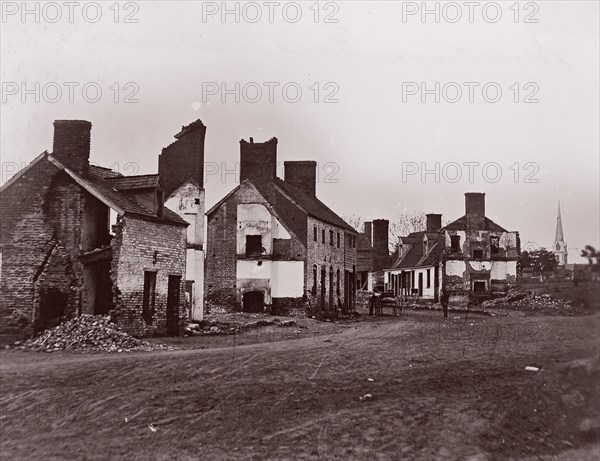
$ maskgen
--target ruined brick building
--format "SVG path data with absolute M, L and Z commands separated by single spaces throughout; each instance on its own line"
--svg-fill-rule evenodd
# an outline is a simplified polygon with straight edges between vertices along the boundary
M 204 173 L 204 147 L 206 127 L 199 119 L 183 128 L 175 135 L 176 141 L 163 149 L 159 157 L 159 175 L 164 187 L 166 201 L 165 206 L 179 214 L 189 225 L 187 230 L 185 284 L 189 320 L 200 321 L 203 317 L 204 295 L 204 232 L 205 206 Z
M 465 193 L 465 215 L 443 228 L 444 243 L 442 283 L 446 288 L 450 297 L 450 302 L 466 303 L 470 297 L 484 297 L 505 292 L 517 283 L 517 263 L 520 250 L 520 242 L 519 233 L 515 231 L 508 231 L 485 216 L 485 193 Z
M 365 290 L 369 289 L 369 274 L 373 269 L 373 239 L 372 222 L 365 222 L 363 232 L 358 234 L 357 239 L 357 270 L 356 274 L 357 280 L 357 288 L 361 290 Z
M 428 214 L 426 229 L 400 238 L 398 254 L 395 263 L 385 271 L 385 288 L 403 296 L 438 301 L 443 286 L 447 289 L 451 304 L 465 305 L 474 298 L 484 298 L 502 294 L 517 283 L 517 262 L 520 251 L 520 241 L 518 232 L 506 230 L 485 216 L 485 193 L 465 193 L 465 215 L 444 227 L 440 226 L 442 218 L 440 214 Z
M 305 309 L 307 304 L 327 312 L 338 306 L 352 308 L 355 302 L 356 258 L 356 231 L 316 197 L 316 161 L 293 161 L 284 163 L 284 179 L 277 178 L 277 138 L 261 143 L 254 143 L 251 137 L 249 142 L 240 140 L 240 184 L 207 212 L 206 298 L 208 303 L 250 312 L 261 312 L 269 307 L 275 312 Z
M 183 279 L 186 267 L 186 221 L 164 206 L 165 187 L 158 175 L 124 176 L 117 172 L 89 164 L 91 122 L 75 120 L 59 120 L 54 122 L 53 153 L 44 152 L 0 188 L 0 322 L 2 334 L 21 333 L 34 333 L 81 314 L 112 314 L 114 321 L 128 332 L 140 336 L 178 333 L 185 314 L 183 298 Z
M 377 219 L 370 222 L 365 222 L 363 235 L 368 239 L 369 245 L 363 240 L 360 246 L 358 255 L 361 263 L 361 274 L 360 278 L 361 286 L 370 291 L 375 289 L 380 291 L 384 290 L 384 286 L 385 276 L 384 272 L 390 265 L 391 261 L 391 257 L 389 249 L 389 220 L 385 219 Z M 367 264 L 369 260 L 370 255 L 370 266 L 367 273 Z M 366 284 L 364 283 L 365 275 L 367 280 Z

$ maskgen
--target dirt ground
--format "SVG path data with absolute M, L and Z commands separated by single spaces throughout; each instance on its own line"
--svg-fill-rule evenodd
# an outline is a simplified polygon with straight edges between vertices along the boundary
M 586 461 L 600 458 L 598 423 L 600 407 L 599 314 L 575 317 L 512 316 L 502 317 L 453 315 L 444 320 L 438 312 L 411 311 L 400 317 L 368 318 L 358 322 L 323 323 L 307 319 L 301 334 L 292 332 L 297 328 L 269 326 L 233 335 L 171 339 L 183 350 L 118 354 L 37 353 L 0 351 L 0 457 L 4 460 L 54 459 L 93 460 L 249 459 L 502 460 Z M 542 367 L 536 372 L 524 370 L 526 366 Z

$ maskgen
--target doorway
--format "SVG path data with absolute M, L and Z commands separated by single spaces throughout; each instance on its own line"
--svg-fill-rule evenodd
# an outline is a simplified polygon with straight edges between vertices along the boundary
M 180 325 L 178 311 L 179 313 L 181 281 L 181 276 L 175 275 L 169 275 L 168 280 L 167 306 L 166 317 L 166 322 L 167 334 L 171 336 L 178 336 L 180 332 Z
M 262 313 L 264 310 L 264 293 L 257 291 L 245 292 L 242 298 L 242 308 L 243 312 L 256 313 Z

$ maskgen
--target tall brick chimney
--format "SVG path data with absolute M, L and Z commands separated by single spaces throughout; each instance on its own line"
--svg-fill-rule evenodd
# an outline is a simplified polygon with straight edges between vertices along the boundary
M 284 180 L 289 183 L 301 189 L 311 196 L 316 196 L 316 171 L 317 165 L 316 161 L 286 161 L 284 164 Z
M 364 222 L 364 232 L 366 235 L 368 239 L 370 244 L 373 244 L 373 237 L 372 222 Z
M 79 120 L 54 120 L 54 130 L 53 149 L 52 156 L 61 162 L 64 166 L 77 173 L 83 175 L 87 175 L 89 167 L 90 146 L 91 138 L 91 129 L 92 125 L 89 121 Z
M 162 153 L 159 156 L 159 162 L 158 171 L 165 190 L 165 197 L 167 197 L 174 191 L 191 179 L 195 181 L 201 189 L 203 188 L 204 160 L 204 151 L 206 127 L 199 118 L 190 124 L 182 127 L 181 131 L 174 136 L 176 140 L 168 146 L 162 149 Z
M 377 219 L 372 222 L 373 228 L 373 269 L 376 271 L 387 268 L 389 264 L 389 221 L 385 219 Z
M 467 229 L 485 229 L 485 193 L 465 193 L 465 207 L 467 223 Z
M 278 140 L 274 137 L 268 141 L 261 143 L 254 143 L 253 138 L 248 142 L 242 139 L 240 142 L 240 182 L 246 179 L 260 184 L 274 181 L 276 177 L 277 159 L 277 146 Z
M 431 213 L 426 215 L 426 231 L 429 232 L 433 233 L 438 232 L 441 228 L 442 227 L 441 222 L 442 214 L 437 214 Z

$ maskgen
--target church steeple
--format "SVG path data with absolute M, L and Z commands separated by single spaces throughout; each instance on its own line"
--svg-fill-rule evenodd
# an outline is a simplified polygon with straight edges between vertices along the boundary
M 557 221 L 555 241 L 563 241 L 564 239 L 561 216 L 560 201 L 558 203 L 558 212 Z
M 553 251 L 556 258 L 559 266 L 563 266 L 567 264 L 567 256 L 568 258 L 567 246 L 564 240 L 564 234 L 562 224 L 560 201 L 558 203 L 558 212 L 554 246 Z

